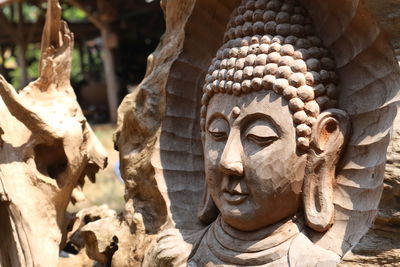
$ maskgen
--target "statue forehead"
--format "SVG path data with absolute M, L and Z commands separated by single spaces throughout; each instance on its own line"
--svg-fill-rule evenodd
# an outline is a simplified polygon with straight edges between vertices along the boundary
M 290 125 L 293 126 L 292 119 L 291 121 L 292 115 L 288 107 L 288 101 L 283 98 L 279 95 L 272 91 L 262 90 L 263 91 L 253 92 L 239 96 L 224 94 L 217 94 L 211 99 L 208 108 L 207 117 L 208 121 L 212 115 L 216 113 L 221 113 L 226 116 L 228 116 L 232 113 L 233 109 L 240 109 L 240 117 L 252 114 L 264 114 L 271 118 L 277 123 L 282 124 L 290 122 Z

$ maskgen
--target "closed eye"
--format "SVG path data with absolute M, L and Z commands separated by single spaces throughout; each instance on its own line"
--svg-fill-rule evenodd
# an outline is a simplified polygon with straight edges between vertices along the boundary
M 221 118 L 216 118 L 209 124 L 208 129 L 209 134 L 213 137 L 214 140 L 218 141 L 222 141 L 227 140 L 229 132 L 229 125 L 227 121 L 225 119 Z
M 280 138 L 277 136 L 265 137 L 257 136 L 252 134 L 248 134 L 250 135 L 247 135 L 247 139 L 251 141 L 252 141 L 260 146 L 266 147 L 267 146 L 268 146 L 278 139 Z
M 214 138 L 215 139 L 219 141 L 222 140 L 227 139 L 227 133 L 225 132 L 216 132 L 218 131 L 213 132 L 209 131 L 210 133 Z
M 263 120 L 257 120 L 252 123 L 249 126 L 246 131 L 245 135 L 246 139 L 258 145 L 258 146 L 265 147 L 270 145 L 274 142 L 279 139 L 279 135 L 278 135 L 277 131 L 273 125 L 267 121 Z

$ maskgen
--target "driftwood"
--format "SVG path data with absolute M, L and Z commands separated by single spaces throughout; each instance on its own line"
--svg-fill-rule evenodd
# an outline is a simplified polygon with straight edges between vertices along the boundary
M 17 93 L 13 87 L 0 76 L 0 113 L 2 117 L 0 124 L 1 129 L 0 166 L 0 266 L 57 266 L 60 248 L 65 240 L 66 225 L 65 212 L 74 189 L 78 190 L 83 185 L 85 174 L 92 179 L 99 168 L 106 167 L 106 153 L 92 131 L 81 111 L 70 83 L 71 57 L 74 39 L 65 22 L 61 20 L 61 9 L 57 0 L 49 0 L 45 26 L 43 30 L 39 78 Z

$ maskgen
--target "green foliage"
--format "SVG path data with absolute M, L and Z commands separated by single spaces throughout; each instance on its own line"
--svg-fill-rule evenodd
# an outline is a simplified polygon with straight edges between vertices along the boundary
M 33 80 L 38 77 L 39 73 L 40 48 L 38 44 L 29 44 L 27 48 L 25 56 L 28 68 L 27 67 L 28 77 L 29 80 Z M 14 87 L 21 90 L 21 85 L 20 83 L 22 72 L 18 65 L 18 61 L 16 57 L 12 55 L 6 59 L 6 66 L 8 65 L 11 70 L 10 72 L 11 82 Z M 17 47 L 15 52 L 19 52 L 17 50 L 22 48 Z
M 11 80 L 12 78 L 11 83 L 15 89 L 19 90 L 21 89 L 20 78 L 21 80 L 21 70 L 20 68 L 16 68 L 10 72 Z M 12 60 L 16 60 L 14 59 L 9 59 Z
M 71 74 L 71 81 L 72 83 L 76 83 L 84 79 L 83 74 L 81 70 L 80 61 L 80 57 L 78 49 L 74 49 L 72 55 Z
M 68 6 L 64 6 L 63 9 L 63 14 L 62 12 L 63 19 L 64 19 L 70 22 L 77 22 L 82 21 L 87 19 L 85 12 L 75 7 Z
M 43 13 L 41 9 L 38 7 L 29 3 L 24 3 L 22 5 L 23 22 L 33 23 L 37 22 L 40 17 Z M 8 5 L 2 8 L 2 10 L 5 15 L 8 19 L 9 20 L 15 23 L 19 22 L 21 20 L 18 16 L 18 4 L 14 4 L 12 5 Z
M 42 14 L 42 11 L 36 6 L 32 5 L 28 3 L 24 3 L 23 6 L 23 13 L 24 21 L 33 23 L 37 22 L 39 18 Z
M 82 60 L 86 63 L 84 71 L 81 68 L 81 60 L 79 50 L 75 48 L 72 54 L 71 79 L 71 83 L 78 83 L 84 79 L 84 72 L 92 72 L 97 73 L 101 72 L 101 59 L 99 53 L 92 53 L 92 57 L 89 59 L 88 53 L 84 53 L 84 57 Z M 29 44 L 26 51 L 26 58 L 28 77 L 29 81 L 35 80 L 39 76 L 40 43 Z M 21 78 L 22 72 L 18 64 L 17 56 L 19 47 L 17 46 L 14 51 L 4 58 L 6 68 L 8 69 L 11 82 L 15 88 L 21 89 Z M 40 7 L 24 2 L 22 5 L 23 17 L 24 23 L 36 23 L 41 17 L 45 15 L 47 4 L 45 1 Z M 63 19 L 69 22 L 79 22 L 87 19 L 86 14 L 78 8 L 63 4 L 63 11 L 62 15 Z M 5 6 L 2 11 L 8 19 L 14 23 L 18 23 L 20 19 L 18 16 L 18 4 L 14 4 Z
M 30 44 L 27 49 L 26 54 L 26 59 L 28 66 L 28 79 L 32 80 L 36 79 L 39 75 L 40 48 L 39 44 Z M 80 61 L 80 57 L 78 49 L 74 49 L 72 54 L 71 79 L 72 83 L 81 81 L 84 78 L 81 70 Z M 15 56 L 11 56 L 6 59 L 7 65 L 12 66 L 12 71 L 9 73 L 12 79 L 12 83 L 15 88 L 20 88 L 21 70 L 18 66 L 17 59 Z
M 28 70 L 28 76 L 30 79 L 34 79 L 39 76 L 39 68 L 40 52 L 40 48 L 39 44 L 29 44 L 26 53 L 26 58 L 28 65 L 29 63 Z

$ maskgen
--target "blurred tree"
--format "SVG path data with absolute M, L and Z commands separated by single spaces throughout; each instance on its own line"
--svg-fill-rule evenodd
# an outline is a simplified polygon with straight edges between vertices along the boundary
M 117 106 L 129 88 L 133 88 L 143 77 L 145 70 L 147 56 L 154 50 L 164 29 L 163 17 L 159 3 L 142 0 L 117 0 L 113 1 L 95 0 L 62 0 L 62 18 L 67 21 L 75 35 L 75 47 L 73 53 L 72 71 L 71 80 L 79 99 L 84 100 L 80 95 L 81 89 L 89 84 L 90 80 L 96 82 L 100 95 L 100 90 L 108 91 L 108 103 L 106 102 L 90 113 L 95 114 L 106 113 L 100 117 L 103 122 L 108 116 L 115 121 Z M 42 0 L 8 0 L 0 3 L 0 22 L 2 26 L 0 30 L 0 73 L 11 81 L 16 88 L 21 88 L 37 76 L 39 45 L 47 2 Z M 93 103 L 89 103 L 84 107 L 84 111 L 92 109 Z

